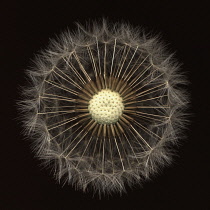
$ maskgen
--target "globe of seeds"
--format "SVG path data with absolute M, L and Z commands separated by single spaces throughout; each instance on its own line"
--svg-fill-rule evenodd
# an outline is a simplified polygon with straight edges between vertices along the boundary
M 36 154 L 48 165 L 52 165 L 56 179 L 66 182 L 84 191 L 91 189 L 99 193 L 123 192 L 126 185 L 140 184 L 151 175 L 157 172 L 160 166 L 170 162 L 174 144 L 179 137 L 180 132 L 184 125 L 185 119 L 184 114 L 187 103 L 187 98 L 182 86 L 186 84 L 185 78 L 179 69 L 179 65 L 175 62 L 173 56 L 167 53 L 157 37 L 146 35 L 142 30 L 123 23 L 109 24 L 104 20 L 86 28 L 78 24 L 78 29 L 72 33 L 68 31 L 61 34 L 59 38 L 51 41 L 50 46 L 35 59 L 35 67 L 27 71 L 31 83 L 23 89 L 23 98 L 20 103 L 24 125 L 27 134 L 32 141 Z

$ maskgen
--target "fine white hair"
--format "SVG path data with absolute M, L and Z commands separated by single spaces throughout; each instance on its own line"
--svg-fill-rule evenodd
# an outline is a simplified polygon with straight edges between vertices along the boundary
M 85 191 L 91 188 L 99 193 L 123 192 L 126 185 L 140 184 L 151 175 L 159 171 L 158 169 L 165 164 L 170 163 L 174 145 L 183 134 L 182 130 L 186 126 L 185 111 L 188 103 L 187 96 L 184 86 L 188 84 L 172 54 L 167 53 L 165 48 L 157 36 L 153 37 L 142 30 L 123 23 L 109 24 L 104 20 L 100 22 L 94 22 L 85 28 L 79 24 L 76 32 L 67 31 L 51 42 L 49 48 L 36 57 L 34 67 L 26 71 L 31 84 L 23 88 L 23 98 L 20 103 L 25 131 L 32 141 L 36 154 L 48 165 L 52 165 L 56 179 L 61 180 Z M 111 113 L 112 108 L 106 109 L 107 102 L 112 95 L 122 101 L 119 114 Z M 91 113 L 89 108 L 90 100 L 97 94 L 97 103 L 91 105 Z M 109 89 L 104 97 L 100 91 Z M 103 102 L 99 107 L 101 94 Z M 102 112 L 105 117 L 100 121 Z M 108 92 L 114 92 L 111 96 Z M 94 116 L 90 114 L 94 111 Z M 114 116 L 113 120 L 109 116 Z

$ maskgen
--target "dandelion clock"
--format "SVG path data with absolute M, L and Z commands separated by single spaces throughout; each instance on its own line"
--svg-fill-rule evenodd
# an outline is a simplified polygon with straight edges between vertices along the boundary
M 164 48 L 157 38 L 145 34 L 141 29 L 133 28 L 129 24 L 118 23 L 109 25 L 105 20 L 86 27 L 79 25 L 77 31 L 72 32 L 68 31 L 60 35 L 56 40 L 52 40 L 50 46 L 37 57 L 33 68 L 27 71 L 30 83 L 23 91 L 23 99 L 20 104 L 25 129 L 33 144 L 36 154 L 45 163 L 52 166 L 57 180 L 74 186 L 85 191 L 92 190 L 98 193 L 124 192 L 128 185 L 140 184 L 157 172 L 161 166 L 170 162 L 173 146 L 179 137 L 185 121 L 184 112 L 187 102 L 186 95 L 183 86 L 186 82 L 179 70 L 179 66 L 174 60 L 173 56 L 166 53 Z

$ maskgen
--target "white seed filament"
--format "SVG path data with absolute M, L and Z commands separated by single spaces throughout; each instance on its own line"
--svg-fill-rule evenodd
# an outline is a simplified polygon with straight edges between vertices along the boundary
M 102 89 L 101 91 L 94 95 L 92 99 L 89 101 L 89 105 L 88 108 L 92 118 L 100 124 L 109 124 L 116 123 L 119 119 L 120 115 L 121 116 L 124 109 L 123 100 L 119 93 L 112 91 L 109 89 Z

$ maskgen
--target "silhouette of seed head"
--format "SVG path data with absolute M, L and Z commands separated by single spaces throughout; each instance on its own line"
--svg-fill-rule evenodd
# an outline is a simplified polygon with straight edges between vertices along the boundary
M 172 146 L 177 139 L 184 122 L 184 112 L 187 102 L 184 92 L 181 87 L 186 82 L 172 56 L 167 54 L 157 39 L 144 34 L 142 30 L 133 28 L 126 24 L 121 23 L 109 25 L 104 21 L 100 24 L 95 23 L 86 29 L 78 24 L 78 31 L 73 33 L 68 31 L 62 34 L 58 40 L 52 40 L 49 48 L 36 58 L 35 67 L 28 72 L 32 85 L 24 89 L 24 100 L 20 103 L 24 114 L 24 125 L 34 143 L 37 155 L 49 163 L 54 162 L 55 175 L 58 180 L 63 180 L 76 187 L 85 191 L 90 188 L 100 193 L 120 192 L 125 191 L 125 185 L 129 185 L 141 183 L 157 171 L 160 166 L 170 161 Z

